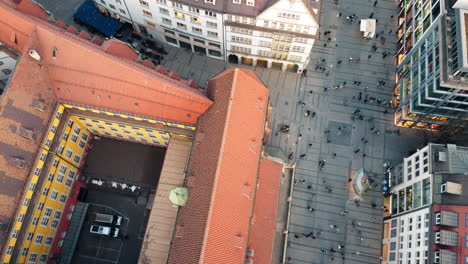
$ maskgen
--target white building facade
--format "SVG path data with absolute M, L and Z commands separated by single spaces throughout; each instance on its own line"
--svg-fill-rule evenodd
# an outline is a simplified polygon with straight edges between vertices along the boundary
M 427 263 L 429 248 L 429 225 L 430 207 L 425 207 L 407 214 L 401 215 L 385 221 L 384 226 L 386 235 L 383 240 L 384 256 L 382 263 L 383 264 L 411 263 L 420 264 Z
M 190 2 L 183 0 L 176 1 L 162 0 L 94 0 L 100 10 L 112 16 L 131 23 L 136 31 L 147 37 L 155 39 L 190 51 L 204 54 L 210 57 L 225 60 L 230 62 L 268 68 L 273 67 L 285 70 L 300 72 L 306 67 L 310 59 L 309 55 L 318 32 L 318 21 L 320 2 L 313 0 L 280 0 L 273 3 L 272 0 L 229 0 L 223 1 L 209 0 Z

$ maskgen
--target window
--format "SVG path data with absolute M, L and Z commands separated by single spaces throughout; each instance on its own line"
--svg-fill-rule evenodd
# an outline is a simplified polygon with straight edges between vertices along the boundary
M 172 6 L 180 9 L 184 9 L 183 8 L 182 4 L 176 2 L 172 2 Z
M 19 214 L 17 220 L 18 222 L 22 222 L 24 218 L 24 214 Z
M 172 24 L 172 21 L 169 19 L 162 17 L 162 23 L 167 24 Z
M 37 224 L 39 220 L 39 218 L 38 217 L 34 217 L 32 223 L 32 225 L 37 225 Z
M 29 241 L 32 240 L 34 233 L 33 232 L 29 232 L 27 235 L 27 238 L 25 238 Z
M 71 149 L 67 149 L 66 154 L 65 152 L 65 157 L 70 158 L 71 158 L 72 154 L 73 153 Z
M 39 202 L 37 208 L 38 210 L 42 210 L 43 209 L 44 203 L 43 202 Z
M 205 3 L 213 4 L 214 6 L 215 2 L 214 0 L 213 0 L 205 0 Z
M 67 195 L 63 194 L 61 194 L 59 200 L 61 203 L 65 203 L 66 199 L 67 199 Z
M 46 139 L 45 145 L 48 147 L 50 147 L 50 146 L 52 142 L 50 139 Z
M 202 29 L 201 28 L 193 27 L 192 28 L 192 32 L 199 34 L 202 34 Z
M 218 37 L 218 33 L 217 32 L 207 31 L 207 35 L 211 37 L 216 37 L 217 38 Z
M 209 21 L 207 21 L 206 24 L 207 27 L 213 28 L 217 28 L 217 23 Z
M 69 178 L 73 179 L 76 173 L 75 171 L 71 170 L 69 170 L 68 177 Z
M 123 9 L 119 9 L 120 12 L 125 15 L 126 13 Z
M 42 195 L 43 193 L 43 195 L 47 195 L 49 190 L 48 188 L 44 188 L 43 191 Z
M 49 217 L 43 217 L 41 223 L 42 226 L 47 226 L 48 225 Z
M 35 187 L 36 184 L 32 182 L 29 184 L 29 186 L 28 190 L 32 191 L 36 188 Z
M 57 175 L 56 182 L 62 183 L 63 182 L 64 174 L 62 173 L 60 173 Z
M 61 214 L 62 212 L 57 210 L 54 214 L 54 219 L 55 219 L 59 220 L 61 216 Z
M 465 247 L 468 248 L 468 234 L 465 234 Z
M 175 17 L 183 20 L 184 18 L 185 20 L 184 14 L 183 14 L 179 12 L 174 12 Z
M 197 8 L 193 7 L 189 7 L 189 11 L 194 13 L 198 13 L 201 11 Z
M 53 133 L 55 133 L 57 129 L 57 127 L 55 126 L 51 126 L 50 132 L 51 131 Z
M 59 160 L 55 159 L 53 163 L 53 167 L 57 167 L 59 163 Z
M 59 146 L 57 149 L 57 153 L 62 154 L 64 149 L 64 146 Z
M 209 11 L 205 11 L 205 15 L 212 17 L 216 17 L 216 13 Z
M 44 244 L 47 245 L 51 245 L 53 240 L 53 237 L 51 236 L 47 236 L 49 237 L 46 237 Z
M 468 264 L 468 256 L 465 256 L 465 264 Z
M 165 38 L 168 43 L 172 43 L 178 45 L 178 41 L 175 39 L 171 37 L 165 36 Z
M 45 263 L 47 259 L 47 254 L 41 254 L 39 261 L 41 263 Z
M 26 256 L 28 252 L 29 248 L 23 248 L 21 254 L 22 256 Z
M 149 7 L 149 6 L 148 2 L 147 2 L 143 0 L 139 0 L 141 6 L 142 5 L 148 7 Z
M 86 141 L 84 140 L 80 140 L 79 145 L 79 147 L 83 149 L 85 147 L 86 143 Z
M 51 216 L 52 211 L 53 209 L 49 207 L 47 207 L 45 212 L 45 216 Z
M 75 143 L 76 143 L 76 142 L 78 138 L 78 134 L 76 134 L 74 133 L 71 138 L 71 141 Z
M 109 7 L 113 9 L 116 9 L 114 5 L 110 4 L 109 3 Z
M 186 30 L 186 25 L 182 23 L 177 22 L 177 27 L 182 29 Z
M 192 24 L 193 23 L 200 24 L 201 22 L 201 20 L 197 17 L 191 17 Z
M 165 15 L 169 15 L 169 10 L 161 7 L 159 7 L 159 9 L 160 13 Z
M 59 221 L 57 220 L 52 220 L 50 227 L 53 228 L 57 228 Z
M 45 161 L 47 154 L 43 153 L 41 153 L 40 156 L 40 158 L 38 158 L 42 161 Z
M 80 163 L 79 162 L 81 158 L 80 155 L 75 154 L 74 157 L 73 161 L 76 163 Z
M 37 233 L 36 238 L 34 242 L 36 244 L 41 244 L 43 239 L 43 235 L 42 234 L 38 234 Z
M 50 199 L 55 200 L 56 200 L 56 199 L 58 195 L 58 191 L 54 190 L 52 190 L 50 197 Z
M 30 202 L 30 199 L 29 198 L 25 198 L 23 201 L 23 206 L 28 206 Z
M 6 254 L 9 255 L 13 252 L 13 247 L 12 246 L 8 246 L 7 251 L 6 249 Z
M 255 1 L 251 0 L 247 0 L 246 2 L 247 6 L 255 6 Z
M 39 254 L 35 253 L 31 253 L 29 257 L 29 262 L 35 262 L 37 258 L 37 255 Z
M 216 43 L 209 42 L 209 46 L 215 47 L 219 49 L 222 47 L 218 44 Z
M 236 4 L 241 4 L 241 0 L 233 0 L 233 3 Z
M 18 236 L 19 230 L 13 230 L 11 237 L 13 238 L 17 238 Z
M 143 13 L 145 16 L 152 17 L 152 13 L 150 11 L 144 10 L 143 9 Z

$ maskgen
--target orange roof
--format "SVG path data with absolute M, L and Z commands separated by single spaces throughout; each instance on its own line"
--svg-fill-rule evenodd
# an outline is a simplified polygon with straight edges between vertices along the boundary
M 230 68 L 209 81 L 208 86 L 208 96 L 216 103 L 200 118 L 189 173 L 193 183 L 187 205 L 179 211 L 177 233 L 182 234 L 174 239 L 170 254 L 169 263 L 243 263 L 245 255 L 256 187 L 268 99 L 268 90 L 252 71 L 234 68 Z
M 0 41 L 21 54 L 15 70 L 6 89 L 0 97 L 0 190 L 0 225 L 7 226 L 11 224 L 18 206 L 24 185 L 34 163 L 50 118 L 57 102 L 65 102 L 93 107 L 127 114 L 167 120 L 181 123 L 196 124 L 199 116 L 213 103 L 200 90 L 190 87 L 188 80 L 174 80 L 165 74 L 149 68 L 121 54 L 113 41 L 101 46 L 99 39 L 87 40 L 87 33 L 75 34 L 60 25 L 50 23 L 45 20 L 48 16 L 43 9 L 27 0 L 22 0 L 17 6 L 14 1 L 0 0 Z M 21 127 L 36 130 L 37 140 L 27 139 L 18 135 Z M 25 160 L 25 167 L 21 169 L 7 164 L 10 157 L 16 157 Z M 33 104 L 39 100 L 46 104 L 45 112 L 34 109 Z M 39 62 L 27 54 L 32 48 L 42 56 Z M 3 245 L 4 237 L 8 228 L 0 230 L 0 249 Z
M 277 213 L 282 171 L 282 164 L 269 160 L 261 160 L 260 167 L 257 192 L 255 197 L 254 214 L 251 226 L 248 247 L 255 252 L 253 257 L 254 263 L 271 263 L 274 243 Z
M 26 42 L 32 38 L 37 38 L 37 44 L 33 47 L 42 57 L 41 62 L 48 70 L 53 89 L 58 100 L 75 104 L 80 104 L 113 111 L 190 124 L 196 124 L 198 117 L 213 103 L 203 96 L 202 92 L 187 85 L 187 80 L 176 80 L 134 61 L 139 55 L 125 44 L 115 40 L 105 41 L 100 47 L 85 39 L 79 37 L 72 27 L 65 29 L 57 27 L 43 19 L 45 15 L 36 8 L 27 13 L 36 17 L 29 17 L 13 10 L 2 2 L 0 6 L 0 41 L 9 45 L 18 51 L 23 53 Z M 35 6 L 27 0 L 24 0 L 17 6 Z M 56 52 L 56 58 L 52 56 L 54 48 Z M 34 29 L 36 34 L 32 35 Z

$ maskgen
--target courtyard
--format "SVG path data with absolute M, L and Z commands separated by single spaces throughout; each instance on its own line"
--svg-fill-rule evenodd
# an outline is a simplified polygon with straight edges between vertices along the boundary
M 136 263 L 138 260 L 152 204 L 152 199 L 158 183 L 166 150 L 162 148 L 106 138 L 101 138 L 94 141 L 86 162 L 83 176 L 88 178 L 89 182 L 84 200 L 89 206 L 73 258 L 71 263 L 93 263 L 97 264 L 112 263 Z M 106 236 L 93 234 L 89 232 L 91 225 L 97 225 L 112 226 L 108 224 L 97 223 L 94 221 L 96 213 L 123 216 L 123 223 L 119 226 L 120 232 L 118 239 Z M 121 188 L 123 183 L 129 186 L 138 186 L 135 190 Z M 112 181 L 119 184 L 113 185 Z M 104 184 L 99 184 L 100 180 Z

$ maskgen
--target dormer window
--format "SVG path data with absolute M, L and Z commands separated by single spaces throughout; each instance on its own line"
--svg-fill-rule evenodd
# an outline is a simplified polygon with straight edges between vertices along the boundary
M 241 0 L 233 0 L 233 3 L 236 4 L 241 4 Z
M 247 0 L 246 4 L 248 5 L 246 6 L 252 6 L 252 8 L 255 4 L 255 1 L 253 0 Z
M 210 4 L 215 5 L 215 0 L 205 0 L 205 4 L 206 3 Z

